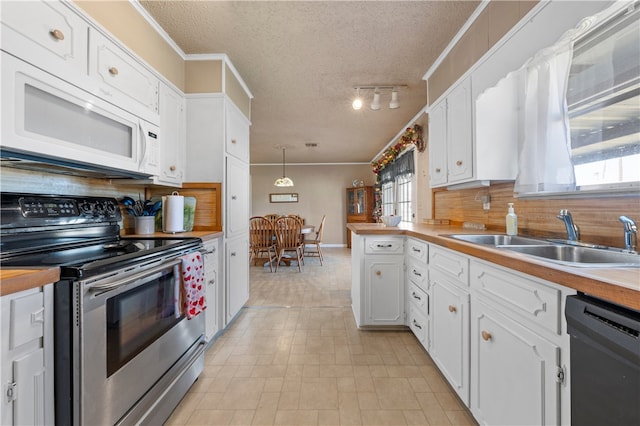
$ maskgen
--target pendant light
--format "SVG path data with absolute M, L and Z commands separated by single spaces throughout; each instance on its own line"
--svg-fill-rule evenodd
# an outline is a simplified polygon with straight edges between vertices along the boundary
M 283 171 L 282 173 L 282 177 L 277 179 L 274 183 L 274 186 L 279 187 L 290 187 L 294 186 L 294 184 L 292 180 L 285 175 L 285 152 L 286 148 L 283 147 L 282 152 L 283 150 L 283 160 L 282 167 Z

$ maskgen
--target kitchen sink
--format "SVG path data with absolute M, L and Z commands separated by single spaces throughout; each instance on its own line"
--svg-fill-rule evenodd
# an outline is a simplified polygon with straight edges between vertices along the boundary
M 538 257 L 554 262 L 572 266 L 591 267 L 640 267 L 640 255 L 618 251 L 611 249 L 598 249 L 585 247 L 553 244 L 548 245 L 532 246 L 502 246 L 497 248 Z
M 548 261 L 569 266 L 586 267 L 640 267 L 640 255 L 625 252 L 603 246 L 589 246 L 584 244 L 580 245 L 576 242 L 557 240 L 547 240 L 529 237 L 515 236 L 500 234 L 454 234 L 447 237 L 472 243 L 491 246 L 502 250 L 515 252 L 544 259 Z
M 517 236 L 513 236 L 501 234 L 455 234 L 453 235 L 447 235 L 448 237 L 472 243 L 495 246 L 532 245 L 550 245 L 553 243 L 543 240 L 534 238 Z

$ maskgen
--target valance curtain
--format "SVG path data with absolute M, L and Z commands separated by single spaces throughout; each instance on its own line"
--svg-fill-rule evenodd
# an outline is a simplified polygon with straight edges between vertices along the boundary
M 397 158 L 380 172 L 380 184 L 383 184 L 394 181 L 396 177 L 408 174 L 413 174 L 415 170 L 414 159 L 414 150 L 412 149 Z

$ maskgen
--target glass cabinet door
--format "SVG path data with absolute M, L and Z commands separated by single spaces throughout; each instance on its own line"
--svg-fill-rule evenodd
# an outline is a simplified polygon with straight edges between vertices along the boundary
M 348 215 L 352 215 L 356 214 L 355 205 L 356 205 L 355 198 L 355 194 L 353 190 L 349 190 L 347 191 L 347 195 Z
M 365 210 L 366 193 L 364 189 L 363 188 L 357 190 L 356 203 L 356 214 L 362 214 Z

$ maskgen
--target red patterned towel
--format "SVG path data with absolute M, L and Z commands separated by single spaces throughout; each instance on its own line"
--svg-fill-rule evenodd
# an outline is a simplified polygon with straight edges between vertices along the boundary
M 183 303 L 183 310 L 188 320 L 198 315 L 206 308 L 205 293 L 204 267 L 201 252 L 194 252 L 181 257 L 182 263 Z

